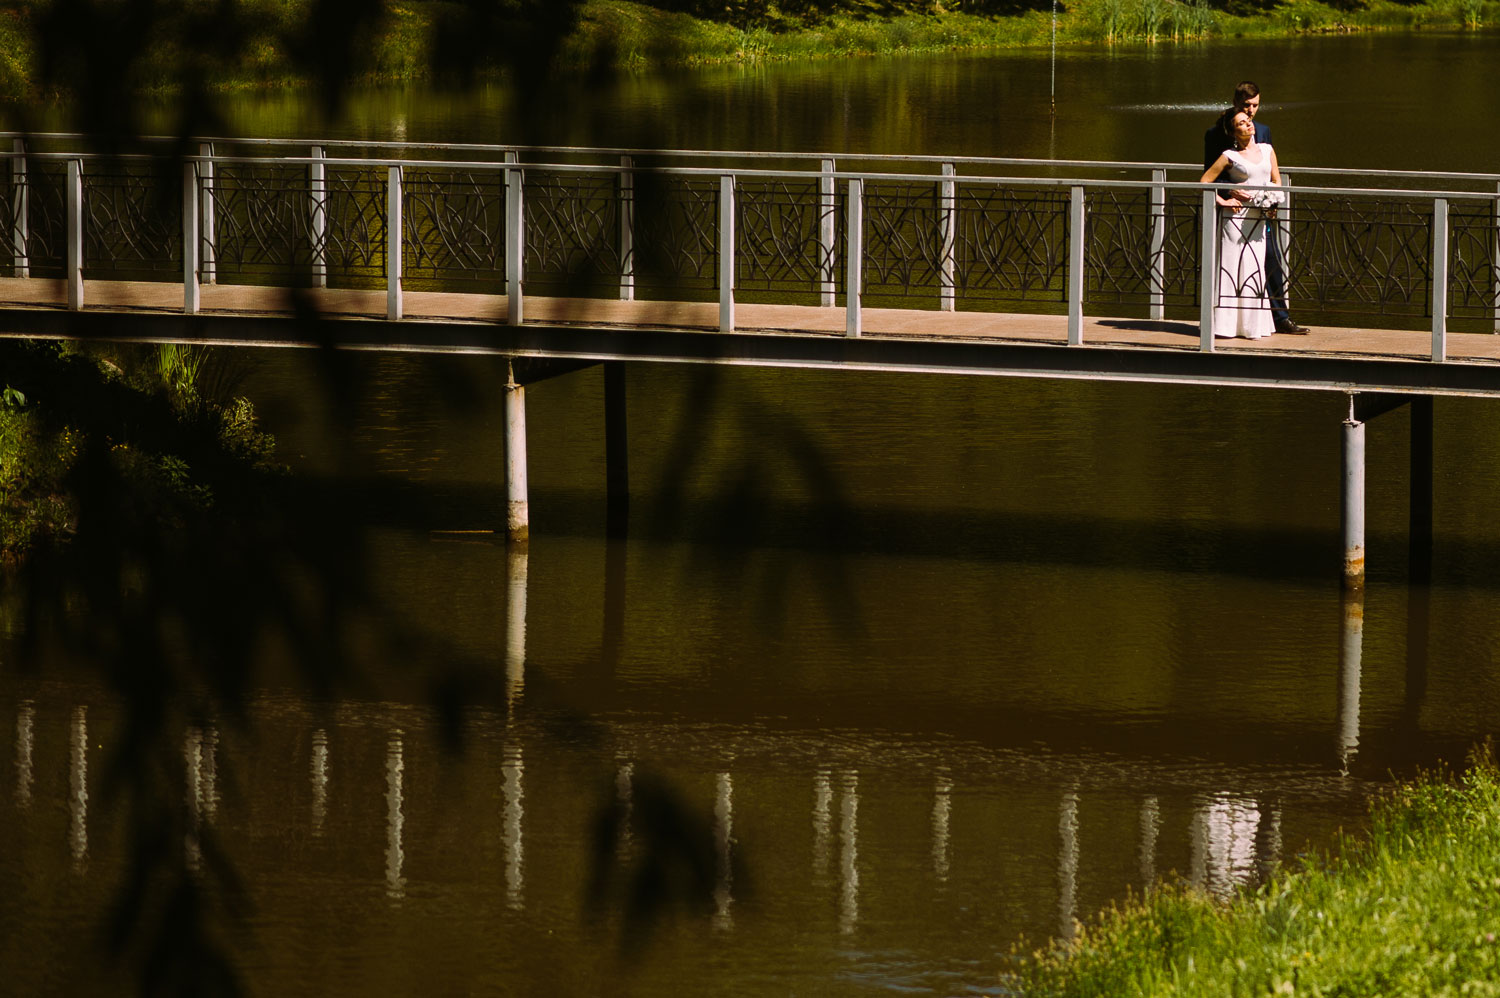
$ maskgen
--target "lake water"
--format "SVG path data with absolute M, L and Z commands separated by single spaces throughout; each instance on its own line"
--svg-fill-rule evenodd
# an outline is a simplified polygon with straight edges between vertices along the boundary
M 1073 920 L 1174 875 L 1224 895 L 1362 825 L 1370 794 L 1420 767 L 1455 761 L 1496 727 L 1500 526 L 1489 511 L 1500 486 L 1500 408 L 1445 398 L 1436 405 L 1434 583 L 1407 585 L 1407 413 L 1389 413 L 1369 425 L 1369 588 L 1346 598 L 1337 580 L 1340 396 L 1274 391 L 634 365 L 627 373 L 632 507 L 624 539 L 605 536 L 602 374 L 588 369 L 528 389 L 533 540 L 524 554 L 483 535 L 503 510 L 500 368 L 489 361 L 365 357 L 352 362 L 356 390 L 335 408 L 312 361 L 291 352 L 241 355 L 248 393 L 292 468 L 369 520 L 368 575 L 377 612 L 494 684 L 467 709 L 463 751 L 446 747 L 424 654 L 377 654 L 330 700 L 294 685 L 270 652 L 241 722 L 215 718 L 182 736 L 186 801 L 245 883 L 248 915 L 229 943 L 244 981 L 255 994 L 606 994 L 843 995 L 1000 993 L 1012 949 L 1070 933 Z M 1417 35 L 1068 55 L 1057 64 L 1058 120 L 1049 122 L 1046 55 L 857 61 L 621 79 L 612 86 L 562 94 L 531 142 L 1193 160 L 1218 102 L 1240 77 L 1258 78 L 1284 164 L 1483 170 L 1498 152 L 1482 79 L 1500 56 L 1500 36 Z M 0 680 L 0 886 L 0 968 L 14 993 L 113 993 L 111 974 L 86 957 L 126 871 L 126 818 L 111 804 L 106 772 L 127 717 L 99 683 L 64 670 L 21 671 L 16 619 L 7 615 Z M 233 97 L 227 119 L 247 133 L 509 141 L 511 98 L 497 88 L 457 98 L 415 91 L 359 93 L 341 122 L 317 123 L 299 95 Z M 701 833 L 702 905 L 668 914 L 637 936 L 619 913 L 625 886 L 591 879 L 601 848 L 632 871 L 654 858 L 668 801 Z M 628 812 L 627 835 L 600 846 L 600 814 Z

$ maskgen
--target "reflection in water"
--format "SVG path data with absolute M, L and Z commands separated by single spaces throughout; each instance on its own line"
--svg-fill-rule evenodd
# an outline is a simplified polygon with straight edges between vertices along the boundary
M 721 771 L 717 776 L 714 816 L 714 835 L 716 851 L 715 927 L 719 929 L 733 928 L 732 901 L 733 788 L 731 773 Z
M 523 781 L 524 767 L 522 751 L 520 745 L 508 745 L 504 750 L 502 768 L 503 829 L 502 840 L 505 857 L 505 878 L 507 906 L 514 910 L 522 910 L 524 903 L 524 845 L 523 838 L 524 798 Z
M 199 841 L 199 823 L 201 819 L 202 781 L 201 751 L 202 731 L 195 727 L 189 727 L 184 735 L 185 792 L 189 818 L 184 837 L 184 848 L 187 866 L 191 869 L 197 870 L 201 856 Z
M 851 770 L 842 774 L 840 789 L 842 793 L 840 812 L 840 871 L 841 875 L 840 904 L 840 931 L 845 934 L 851 934 L 857 926 L 859 917 L 859 875 L 857 861 L 858 771 Z
M 204 818 L 211 821 L 215 816 L 219 799 L 217 787 L 217 750 L 219 742 L 219 735 L 216 726 L 210 725 L 202 732 L 200 747 L 200 756 L 201 772 L 199 805 Z
M 1256 852 L 1261 813 L 1256 801 L 1219 795 L 1194 810 L 1191 841 L 1190 878 L 1195 885 L 1216 896 L 1228 898 L 1238 886 L 1250 883 L 1258 868 Z
M 1058 915 L 1059 934 L 1063 939 L 1073 940 L 1076 931 L 1077 877 L 1079 858 L 1078 829 L 1078 806 L 1079 800 L 1077 792 L 1070 790 L 1061 795 L 1059 826 L 1060 843 L 1059 850 L 1058 875 L 1059 890 Z
M 507 547 L 506 631 L 505 673 L 506 672 L 507 704 L 514 706 L 523 692 L 526 655 L 526 632 L 528 568 L 528 553 L 526 545 L 512 544 Z
M 15 793 L 16 803 L 23 809 L 30 807 L 33 776 L 32 758 L 34 739 L 33 731 L 34 719 L 34 706 L 30 700 L 25 700 L 20 703 L 17 717 L 16 734 L 16 759 L 17 781 Z
M 617 806 L 619 811 L 617 856 L 622 862 L 629 857 L 632 843 L 633 799 L 633 775 L 634 763 L 620 759 L 616 775 L 615 785 Z
M 1281 813 L 1279 808 L 1273 807 L 1266 809 L 1258 831 L 1256 846 L 1257 855 L 1256 874 L 1261 881 L 1268 880 L 1279 864 L 1282 847 L 1281 824 Z
M 813 850 L 814 875 L 820 879 L 826 877 L 830 855 L 830 844 L 832 824 L 832 812 L 833 790 L 830 772 L 827 768 L 820 767 L 814 777 L 813 825 L 814 829 Z
M 1364 608 L 1362 591 L 1346 592 L 1343 602 L 1343 620 L 1338 693 L 1339 725 L 1338 753 L 1341 772 L 1348 776 L 1350 762 L 1356 754 L 1359 741 L 1361 664 Z
M 404 897 L 405 880 L 402 873 L 404 862 L 403 839 L 403 780 L 404 774 L 403 733 L 401 729 L 393 729 L 388 740 L 386 759 L 387 793 L 387 823 L 386 884 L 388 897 L 399 900 Z
M 86 863 L 88 850 L 87 814 L 88 802 L 87 775 L 87 706 L 80 705 L 74 707 L 72 715 L 70 745 L 70 791 L 69 800 L 70 822 L 69 839 L 73 860 L 80 867 Z
M 932 849 L 934 874 L 939 884 L 947 881 L 949 870 L 949 829 L 952 783 L 945 769 L 940 769 L 937 774 L 935 784 L 935 797 L 932 818 Z
M 1149 891 L 1153 889 L 1156 879 L 1155 857 L 1161 822 L 1158 798 L 1153 795 L 1145 798 L 1142 805 L 1140 816 L 1141 841 L 1139 858 L 1141 879 L 1144 891 Z
M 320 728 L 313 732 L 312 739 L 311 772 L 312 796 L 311 812 L 312 832 L 314 836 L 321 836 L 326 818 L 328 778 L 328 740 L 326 731 Z

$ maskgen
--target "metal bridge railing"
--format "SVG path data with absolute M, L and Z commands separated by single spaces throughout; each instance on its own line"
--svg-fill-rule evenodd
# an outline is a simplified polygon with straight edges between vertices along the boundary
M 176 159 L 150 152 L 110 156 L 51 149 L 67 136 L 13 141 L 0 202 L 0 262 L 8 251 L 15 278 L 64 278 L 72 307 L 83 307 L 83 279 L 182 281 L 185 310 L 196 311 L 205 283 L 386 289 L 390 318 L 403 315 L 403 290 L 463 290 L 507 295 L 509 321 L 524 322 L 524 296 L 718 301 L 721 329 L 734 329 L 736 303 L 782 303 L 844 308 L 846 333 L 860 336 L 864 307 L 1066 314 L 1069 343 L 1082 343 L 1084 315 L 1199 322 L 1202 350 L 1212 350 L 1211 317 L 1230 267 L 1218 254 L 1223 214 L 1187 165 L 886 157 L 859 171 L 828 156 L 422 146 L 476 158 L 331 155 L 332 144 L 281 154 L 288 144 L 238 142 L 250 153 L 222 154 L 223 141 L 200 144 L 198 155 Z M 1432 328 L 1434 360 L 1445 359 L 1448 332 L 1500 332 L 1500 176 L 1284 170 L 1288 202 L 1271 227 L 1286 261 L 1286 295 L 1301 322 Z M 1305 179 L 1338 174 L 1367 182 L 1364 186 L 1308 186 Z M 1436 180 L 1451 180 L 1455 189 L 1424 189 Z

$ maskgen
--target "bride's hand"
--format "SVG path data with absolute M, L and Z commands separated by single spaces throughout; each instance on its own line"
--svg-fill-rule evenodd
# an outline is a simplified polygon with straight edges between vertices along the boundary
M 1216 195 L 1216 200 L 1220 206 L 1229 209 L 1232 214 L 1237 213 L 1244 206 L 1242 201 L 1232 198 L 1226 198 Z

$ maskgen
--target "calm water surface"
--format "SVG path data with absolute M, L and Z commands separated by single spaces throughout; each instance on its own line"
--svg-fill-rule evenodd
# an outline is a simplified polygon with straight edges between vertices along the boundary
M 1458 760 L 1500 717 L 1499 549 L 1500 408 L 1456 399 L 1437 404 L 1435 584 L 1406 585 L 1406 414 L 1370 424 L 1370 585 L 1362 600 L 1344 598 L 1337 583 L 1339 398 L 1271 391 L 636 366 L 628 372 L 632 507 L 627 540 L 605 539 L 602 376 L 591 369 L 528 390 L 533 541 L 524 554 L 467 531 L 492 527 L 503 507 L 498 369 L 490 362 L 360 358 L 351 416 L 336 417 L 312 365 L 292 352 L 243 355 L 249 393 L 295 471 L 339 489 L 370 523 L 371 580 L 385 614 L 504 679 L 505 697 L 470 712 L 462 754 L 443 749 L 424 672 L 400 657 L 371 661 L 357 691 L 329 705 L 271 679 L 257 691 L 244 726 L 224 720 L 187 734 L 188 796 L 247 884 L 250 934 L 235 945 L 245 981 L 256 994 L 376 993 L 841 995 L 998 993 L 1012 947 L 1070 933 L 1073 920 L 1170 875 L 1223 895 L 1362 823 L 1369 794 L 1419 766 Z M 1464 170 L 1495 160 L 1479 74 L 1500 55 L 1500 38 L 1418 36 L 1066 57 L 1058 67 L 1059 120 L 1046 119 L 1047 63 L 1040 56 L 856 62 L 636 79 L 568 96 L 535 141 L 1192 160 L 1217 100 L 1242 76 L 1259 78 L 1286 162 Z M 102 788 L 120 708 L 87 681 L 17 673 L 8 644 L 0 672 L 0 967 L 16 993 L 106 992 L 84 953 L 123 877 L 123 824 Z M 595 817 L 606 804 L 637 808 L 663 783 L 711 830 L 714 895 L 706 909 L 662 921 L 631 960 L 623 959 L 609 898 L 589 888 Z M 317 124 L 299 97 L 234 97 L 228 118 L 246 132 L 504 141 L 513 107 L 499 89 L 460 98 L 406 91 L 359 94 L 345 121 Z M 626 865 L 647 854 L 638 836 L 616 846 Z

